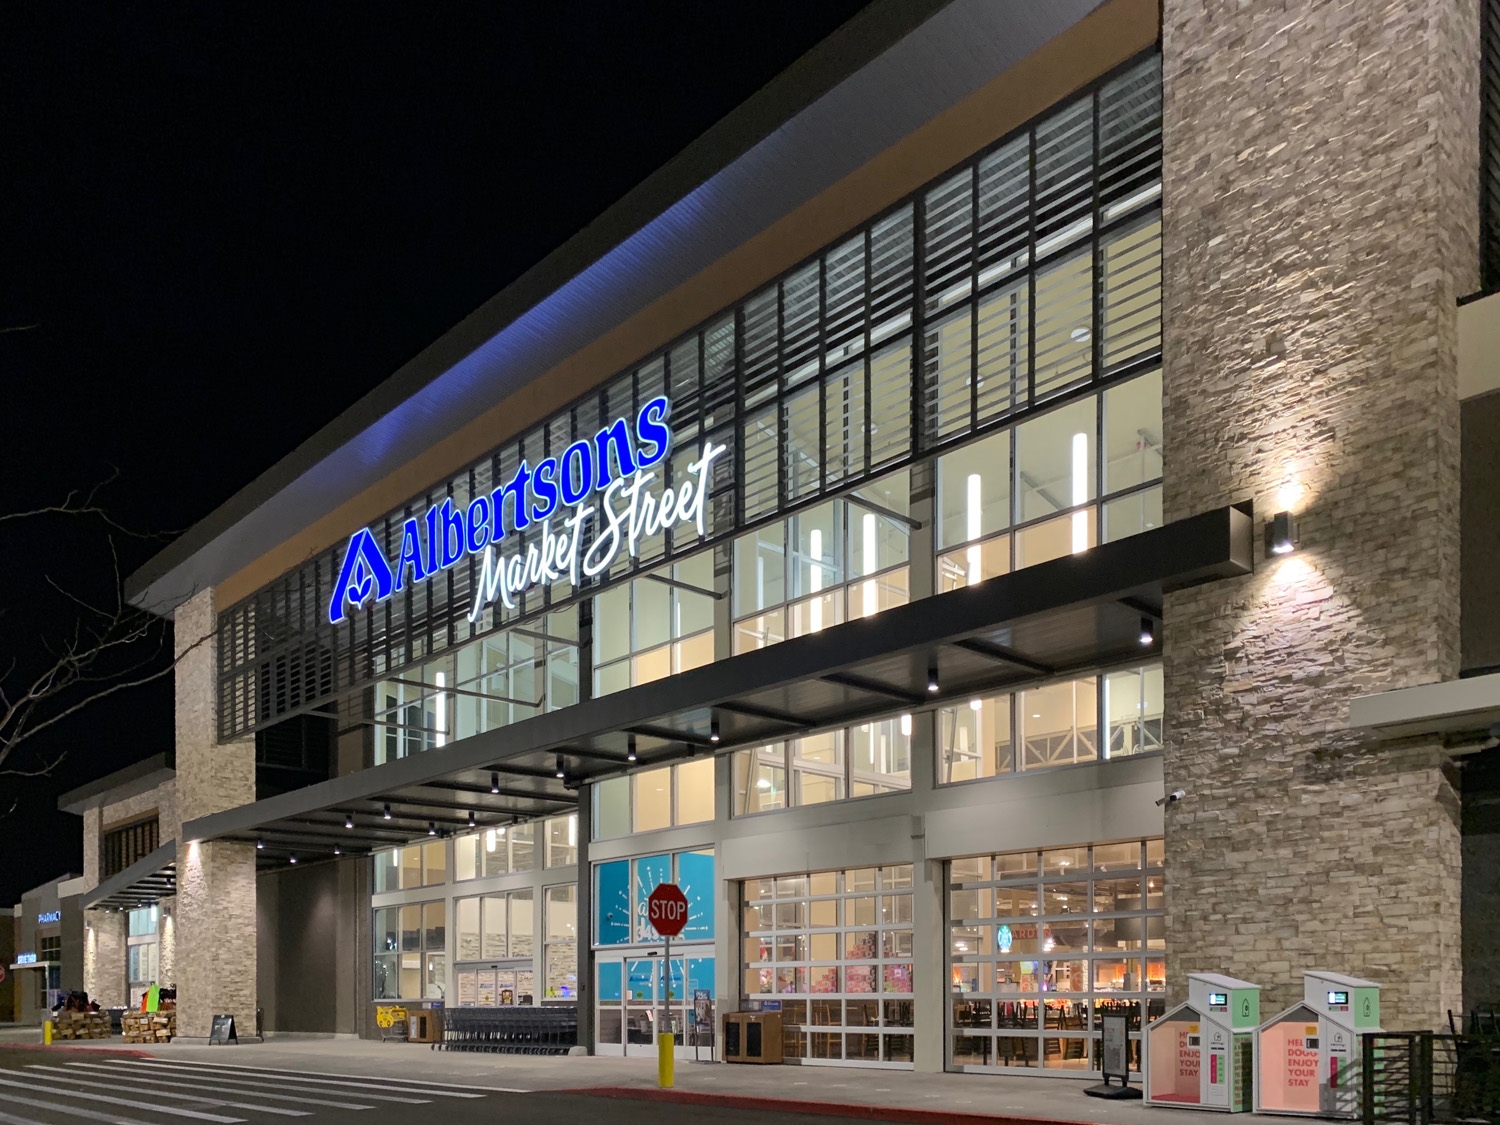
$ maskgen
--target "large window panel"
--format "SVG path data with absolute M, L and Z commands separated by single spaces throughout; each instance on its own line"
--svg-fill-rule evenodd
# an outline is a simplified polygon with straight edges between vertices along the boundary
M 1085 251 L 1039 271 L 1035 280 L 1034 394 L 1039 399 L 1059 392 L 1089 379 L 1093 372 L 1092 324 L 1093 320 L 1093 284 L 1092 251 Z
M 1021 750 L 1020 769 L 1027 770 L 1092 761 L 1099 757 L 1097 730 L 1097 692 L 1095 679 L 1090 678 L 1049 685 L 1017 693 Z
M 1102 241 L 1102 286 L 1103 362 L 1107 371 L 1122 363 L 1161 351 L 1161 223 L 1158 216 L 1153 215 L 1111 235 Z

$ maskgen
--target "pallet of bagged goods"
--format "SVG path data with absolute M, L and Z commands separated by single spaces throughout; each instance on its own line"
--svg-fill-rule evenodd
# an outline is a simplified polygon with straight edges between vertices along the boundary
M 54 1030 L 54 1039 L 76 1040 L 109 1038 L 111 1034 L 110 1019 L 107 1012 L 56 1011 L 52 1015 Z
M 176 1035 L 176 1020 L 175 1011 L 167 1010 L 154 1013 L 129 1011 L 122 1014 L 122 1030 L 125 1043 L 142 1043 L 165 1042 L 170 1040 Z

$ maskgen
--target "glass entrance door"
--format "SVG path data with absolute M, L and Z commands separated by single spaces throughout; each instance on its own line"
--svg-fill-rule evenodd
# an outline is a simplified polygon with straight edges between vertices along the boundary
M 597 999 L 596 1048 L 600 1054 L 653 1058 L 656 1052 L 656 1036 L 662 1020 L 663 968 L 661 957 L 628 957 L 612 959 L 601 957 L 596 962 Z M 714 998 L 714 961 L 712 957 L 671 958 L 669 1029 L 673 1032 L 677 1056 L 691 1059 L 695 1049 L 705 1058 L 711 1055 L 714 1043 L 711 1031 L 716 1021 Z M 707 992 L 703 1026 L 697 1026 L 694 994 Z

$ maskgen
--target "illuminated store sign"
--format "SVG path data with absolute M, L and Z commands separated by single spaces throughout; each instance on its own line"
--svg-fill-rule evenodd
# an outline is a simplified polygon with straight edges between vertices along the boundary
M 61 918 L 61 911 L 52 911 L 38 914 L 38 923 L 43 925 L 60 922 Z
M 17 955 L 16 964 L 20 965 L 27 964 L 36 964 L 38 959 L 36 952 L 30 952 L 28 953 L 21 953 Z
M 356 532 L 349 543 L 329 607 L 329 623 L 344 621 L 348 607 L 382 602 L 401 589 L 443 572 L 473 553 L 485 552 L 469 620 L 474 621 L 496 599 L 508 607 L 529 587 L 566 578 L 572 583 L 604 572 L 624 548 L 634 557 L 641 539 L 690 522 L 704 535 L 704 503 L 713 462 L 726 448 L 706 441 L 677 487 L 650 489 L 658 474 L 650 471 L 670 454 L 669 399 L 657 396 L 640 409 L 632 432 L 625 418 L 617 419 L 588 440 L 573 442 L 559 457 L 542 460 L 534 469 L 524 459 L 511 480 L 488 495 L 476 496 L 465 509 L 455 508 L 451 497 L 403 523 L 397 559 L 393 567 L 368 528 Z M 502 553 L 506 536 L 540 523 L 542 535 L 522 552 Z

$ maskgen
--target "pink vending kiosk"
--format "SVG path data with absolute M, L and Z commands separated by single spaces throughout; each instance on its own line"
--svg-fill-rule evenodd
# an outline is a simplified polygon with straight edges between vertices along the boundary
M 1329 971 L 1304 971 L 1304 1000 L 1267 1021 L 1259 1030 L 1259 1074 L 1256 1090 L 1257 1113 L 1353 1118 L 1360 1115 L 1360 1034 L 1380 1031 L 1379 984 Z
M 1189 999 L 1158 1018 L 1147 1030 L 1146 1104 L 1244 1113 L 1252 1109 L 1254 1081 L 1254 1036 L 1259 1024 L 1259 986 L 1221 974 L 1188 974 Z

